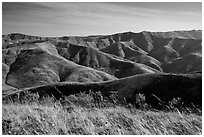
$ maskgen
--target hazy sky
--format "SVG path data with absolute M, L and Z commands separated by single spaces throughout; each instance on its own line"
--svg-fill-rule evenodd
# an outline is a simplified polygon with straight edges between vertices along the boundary
M 49 36 L 61 36 L 82 35 L 80 36 L 99 34 L 113 34 L 113 33 L 129 31 L 137 32 L 146 30 L 147 31 L 162 31 L 183 30 L 202 29 L 202 3 L 183 3 L 185 2 L 179 3 L 176 2 L 172 3 L 160 3 L 156 2 L 152 3 L 148 2 L 143 3 L 139 2 L 131 3 L 127 2 L 115 3 L 70 3 L 71 2 L 63 3 L 44 3 L 40 2 L 36 3 L 13 3 L 3 2 L 2 5 L 2 26 L 3 34 L 6 34 L 14 32 L 19 32 L 32 35 Z

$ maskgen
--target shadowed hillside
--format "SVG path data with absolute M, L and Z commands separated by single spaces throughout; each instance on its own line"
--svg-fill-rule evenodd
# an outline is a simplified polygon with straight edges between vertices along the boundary
M 179 75 L 171 74 L 167 74 L 143 74 L 106 82 L 86 83 L 77 83 L 63 82 L 54 84 L 35 87 L 23 89 L 21 90 L 4 93 L 3 98 L 11 97 L 17 95 L 23 95 L 25 91 L 30 91 L 35 93 L 37 92 L 41 95 L 45 94 L 52 95 L 58 99 L 64 96 L 68 96 L 72 94 L 76 94 L 82 92 L 87 92 L 92 91 L 94 92 L 101 91 L 104 96 L 110 96 L 112 91 L 117 91 L 118 99 L 122 99 L 127 98 L 125 99 L 133 103 L 135 99 L 136 94 L 141 93 L 146 95 L 146 101 L 154 107 L 159 108 L 161 107 L 159 103 L 171 101 L 174 98 L 181 98 L 182 100 L 187 106 L 193 103 L 196 105 L 202 105 L 202 74 L 197 73 L 197 74 Z
M 191 72 L 198 71 L 202 70 L 202 55 L 198 53 L 191 53 L 189 54 L 188 54 L 182 57 L 178 58 L 175 59 L 170 61 L 170 62 L 164 64 L 162 67 L 165 72 L 182 73 L 187 73 Z

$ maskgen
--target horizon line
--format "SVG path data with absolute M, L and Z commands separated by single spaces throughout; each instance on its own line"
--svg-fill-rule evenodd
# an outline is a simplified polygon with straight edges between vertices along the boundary
M 13 32 L 5 34 L 2 34 L 2 36 L 13 34 L 20 34 L 30 36 L 45 37 L 84 37 L 99 36 L 112 35 L 124 33 L 136 33 L 149 32 L 154 33 L 165 32 L 163 33 L 167 32 L 171 32 L 186 31 L 202 31 L 202 29 L 187 29 L 189 30 L 179 29 L 181 30 L 176 30 L 160 31 L 151 31 L 147 30 L 147 31 L 145 30 L 136 32 L 132 31 L 130 31 L 116 32 L 109 34 L 97 34 L 81 35 L 70 35 L 54 36 L 44 36 L 29 34 L 21 32 Z

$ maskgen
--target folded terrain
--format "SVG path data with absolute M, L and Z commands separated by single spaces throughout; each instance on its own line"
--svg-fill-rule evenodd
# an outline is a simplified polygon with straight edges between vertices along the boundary
M 58 48 L 60 54 L 63 54 L 63 49 L 66 53 L 66 45 L 73 45 L 94 48 L 103 52 L 118 56 L 119 57 L 126 60 L 144 64 L 160 71 L 164 70 L 161 65 L 166 63 L 168 64 L 171 60 L 175 59 L 180 58 L 188 54 L 195 53 L 202 53 L 202 30 L 192 30 L 190 31 L 182 31 L 160 32 L 151 32 L 145 31 L 138 33 L 129 32 L 113 34 L 114 35 L 101 35 L 82 37 L 73 36 L 53 37 L 46 37 L 32 36 L 16 33 L 5 35 L 2 36 L 3 48 L 4 49 L 11 47 L 21 46 L 25 44 L 40 43 L 47 41 L 49 41 Z M 186 71 L 181 72 L 186 74 Z M 171 72 L 171 69 L 167 70 Z M 80 54 L 85 54 L 84 52 Z M 89 54 L 85 56 L 90 56 Z M 73 52 L 77 49 L 73 48 L 75 49 Z
M 110 80 L 118 79 L 104 72 L 100 71 L 94 69 L 79 65 L 64 58 L 59 55 L 56 49 L 52 44 L 48 43 L 38 43 L 29 46 L 25 46 L 22 50 L 18 48 L 14 49 L 15 48 L 9 49 L 6 51 L 2 50 L 8 54 L 3 54 L 3 62 L 7 68 L 8 71 L 5 70 L 5 73 L 3 78 L 3 82 L 14 87 L 18 88 L 22 88 L 35 86 L 52 83 L 59 82 L 67 81 L 84 82 L 92 82 Z M 14 54 L 11 61 L 9 57 L 11 49 Z
M 154 95 L 160 99 L 167 102 L 174 97 L 181 97 L 187 104 L 191 102 L 197 104 L 201 104 L 202 74 L 202 30 L 193 30 L 191 31 L 153 32 L 144 31 L 139 33 L 128 32 L 109 35 L 101 35 L 81 37 L 75 36 L 51 37 L 32 36 L 19 33 L 6 34 L 2 36 L 2 86 L 4 97 L 6 97 L 26 90 L 38 92 L 42 89 L 47 93 L 60 95 L 65 94 L 74 94 L 78 92 L 90 90 L 97 90 L 105 92 L 109 95 L 109 91 L 114 90 L 118 92 L 120 98 L 126 98 L 133 101 L 136 93 L 143 93 L 147 95 L 147 99 L 153 106 L 155 101 Z M 56 87 L 58 89 L 52 89 Z
M 32 86 L 36 86 L 45 84 L 65 81 L 86 82 L 91 82 L 111 80 L 115 79 L 134 75 L 138 74 L 159 72 L 160 71 L 143 64 L 134 62 L 129 60 L 125 60 L 116 56 L 110 55 L 91 47 L 82 46 L 70 44 L 66 42 L 59 42 L 53 43 L 53 41 L 46 41 L 48 42 L 32 43 L 28 43 L 2 49 L 2 61 L 5 66 L 5 71 L 3 71 L 3 81 L 4 85 L 9 85 L 16 88 L 23 88 Z

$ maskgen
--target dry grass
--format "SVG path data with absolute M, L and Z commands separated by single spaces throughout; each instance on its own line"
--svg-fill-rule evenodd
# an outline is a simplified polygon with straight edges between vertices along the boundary
M 46 97 L 40 100 L 38 99 L 37 95 L 33 96 L 29 100 L 23 99 L 22 101 L 18 100 L 12 101 L 4 101 L 2 109 L 2 128 L 3 134 L 18 134 L 34 135 L 43 134 L 56 135 L 69 134 L 92 135 L 110 134 L 114 135 L 118 135 L 122 134 L 130 135 L 134 134 L 139 135 L 161 135 L 159 134 L 166 135 L 172 134 L 174 135 L 183 134 L 188 135 L 195 134 L 197 135 L 202 134 L 202 116 L 198 113 L 187 113 L 176 111 L 171 111 L 167 112 L 163 111 L 156 111 L 145 109 L 144 110 L 138 109 L 131 105 L 127 104 L 122 104 L 116 101 L 107 100 L 102 98 L 99 102 L 96 97 L 91 94 L 81 94 L 75 95 L 71 95 L 65 99 L 56 101 L 55 99 L 50 97 Z

